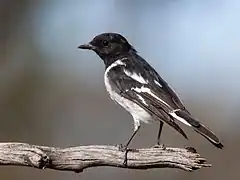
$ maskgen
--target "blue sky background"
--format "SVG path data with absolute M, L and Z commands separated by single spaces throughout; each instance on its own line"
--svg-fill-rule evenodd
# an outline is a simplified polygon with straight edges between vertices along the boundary
M 47 1 L 36 7 L 38 9 L 31 12 L 31 28 L 33 28 L 33 37 L 42 52 L 52 58 L 48 60 L 48 64 L 57 70 L 63 68 L 72 71 L 74 68 L 74 73 L 89 76 L 88 81 L 94 81 L 101 69 L 98 58 L 92 53 L 79 51 L 75 48 L 81 43 L 89 41 L 95 35 L 102 32 L 119 32 L 126 36 L 132 44 L 136 47 L 140 54 L 156 67 L 157 71 L 167 78 L 174 78 L 180 87 L 183 82 L 198 88 L 194 90 L 208 90 L 210 89 L 201 87 L 212 84 L 216 87 L 234 93 L 239 92 L 239 83 L 236 82 L 240 67 L 239 61 L 240 55 L 239 47 L 240 35 L 239 36 L 240 27 L 238 22 L 240 15 L 238 10 L 239 2 L 234 0 L 228 1 L 156 1 L 153 3 L 138 3 L 138 1 L 124 1 L 120 2 L 116 1 L 73 1 L 69 2 L 65 1 Z M 234 84 L 236 87 L 230 89 L 228 84 Z M 90 76 L 85 74 L 90 72 Z

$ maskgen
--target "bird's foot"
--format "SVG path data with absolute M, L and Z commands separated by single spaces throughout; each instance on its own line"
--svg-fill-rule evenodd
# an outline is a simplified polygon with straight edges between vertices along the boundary
M 118 144 L 120 145 L 117 145 L 119 151 L 125 152 L 127 150 L 127 146 L 122 144 Z
M 155 148 L 160 148 L 164 150 L 166 149 L 166 146 L 163 144 L 158 143 L 152 147 Z
M 126 148 L 128 147 L 125 145 L 119 144 L 121 145 L 118 145 L 119 152 L 120 151 L 125 152 L 124 156 L 124 160 L 123 165 L 126 166 L 127 166 L 127 162 L 128 158 L 127 160 L 127 154 L 129 151 L 134 152 L 139 152 L 135 149 Z
M 188 146 L 183 147 L 188 150 L 188 151 L 193 153 L 197 153 L 196 149 L 192 147 Z

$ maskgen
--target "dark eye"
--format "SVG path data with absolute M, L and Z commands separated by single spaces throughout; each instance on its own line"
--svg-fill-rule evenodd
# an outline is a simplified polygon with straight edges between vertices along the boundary
M 105 40 L 102 42 L 103 46 L 108 46 L 109 42 L 106 40 Z

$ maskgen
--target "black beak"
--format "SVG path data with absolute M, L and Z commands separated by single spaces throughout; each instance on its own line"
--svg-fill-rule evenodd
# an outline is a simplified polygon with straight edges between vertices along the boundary
M 93 45 L 89 44 L 85 44 L 78 46 L 78 48 L 83 49 L 94 50 L 95 48 Z

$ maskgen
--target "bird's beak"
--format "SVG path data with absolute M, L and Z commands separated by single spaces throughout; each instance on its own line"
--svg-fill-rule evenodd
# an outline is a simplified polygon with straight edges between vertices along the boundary
M 89 43 L 87 44 L 85 44 L 78 46 L 78 48 L 83 49 L 94 50 L 96 48 L 94 46 Z

